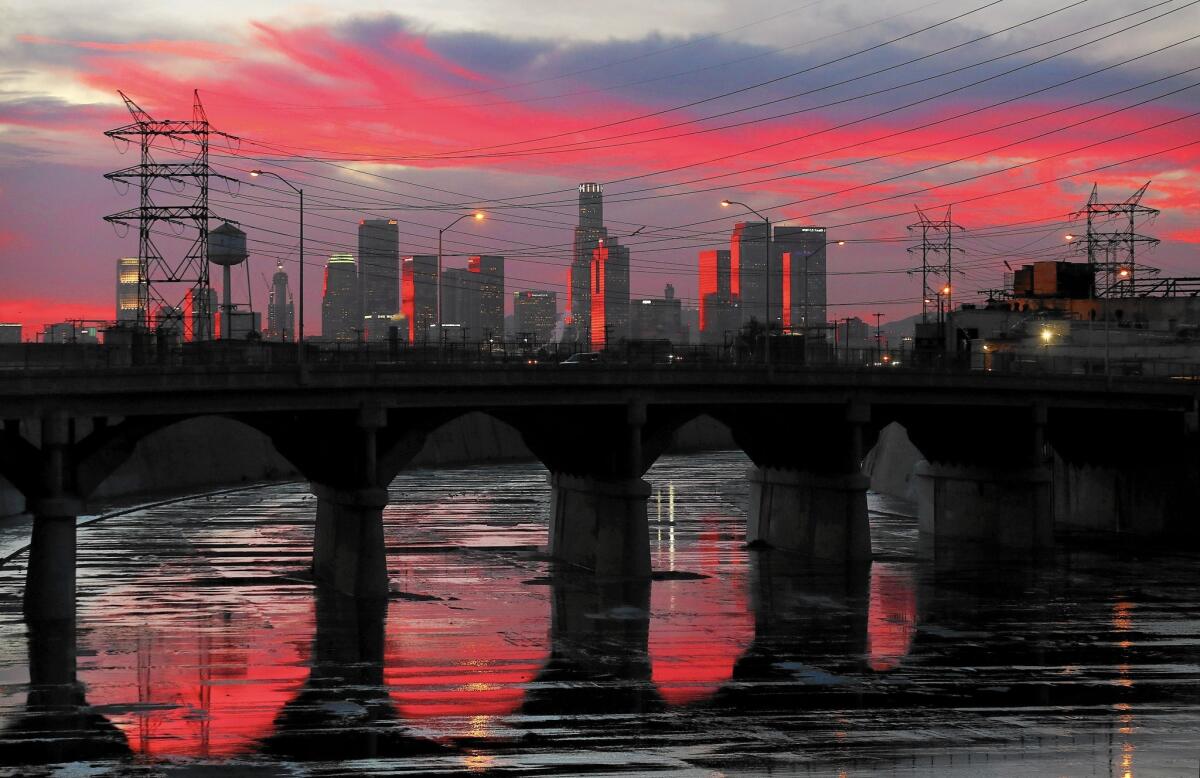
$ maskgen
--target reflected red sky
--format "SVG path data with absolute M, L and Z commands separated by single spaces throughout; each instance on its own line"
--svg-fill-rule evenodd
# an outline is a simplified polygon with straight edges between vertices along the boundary
M 871 571 L 868 616 L 868 665 L 875 671 L 886 671 L 896 669 L 911 650 L 916 624 L 916 585 L 912 565 L 880 562 L 874 562 Z

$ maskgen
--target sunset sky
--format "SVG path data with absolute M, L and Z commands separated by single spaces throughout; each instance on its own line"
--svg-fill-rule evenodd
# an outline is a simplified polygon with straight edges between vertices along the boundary
M 1005 265 L 1071 255 L 1062 235 L 1083 229 L 1069 220 L 1098 182 L 1102 201 L 1121 201 L 1152 179 L 1145 202 L 1163 213 L 1138 229 L 1164 241 L 1145 261 L 1167 275 L 1200 276 L 1200 200 L 1195 191 L 1200 153 L 1200 5 L 1193 1 L 1019 0 L 856 2 L 841 0 L 563 3 L 544 0 L 456 0 L 328 4 L 219 0 L 203 3 L 0 2 L 0 321 L 24 322 L 28 338 L 47 321 L 114 317 L 115 259 L 137 253 L 136 231 L 120 235 L 102 216 L 137 206 L 136 191 L 119 191 L 102 173 L 137 164 L 137 153 L 102 134 L 131 120 L 116 90 L 121 90 L 157 119 L 189 119 L 197 88 L 213 126 L 241 140 L 212 142 L 213 171 L 242 182 L 212 184 L 213 212 L 240 223 L 251 239 L 250 289 L 255 309 L 266 310 L 266 278 L 282 259 L 296 286 L 297 228 L 294 195 L 279 185 L 248 178 L 252 167 L 271 169 L 306 188 L 306 327 L 319 331 L 320 270 L 330 253 L 356 250 L 355 228 L 360 218 L 400 219 L 402 254 L 435 252 L 438 227 L 478 207 L 491 217 L 479 225 L 467 219 L 446 235 L 447 267 L 462 266 L 468 253 L 496 253 L 508 256 L 506 292 L 540 287 L 564 292 L 578 182 L 604 183 L 608 227 L 631 247 L 633 293 L 658 296 L 669 281 L 688 302 L 695 299 L 697 251 L 726 245 L 735 214 L 717 204 L 726 197 L 747 202 L 779 222 L 822 225 L 848 245 L 830 249 L 830 316 L 907 316 L 920 308 L 906 226 L 915 222 L 914 204 L 940 218 L 950 203 L 961 233 L 957 300 L 1000 285 Z M 185 244 L 165 226 L 159 248 L 179 253 Z M 157 203 L 187 200 L 164 182 Z M 237 300 L 247 301 L 242 271 Z M 175 153 L 164 139 L 160 158 Z

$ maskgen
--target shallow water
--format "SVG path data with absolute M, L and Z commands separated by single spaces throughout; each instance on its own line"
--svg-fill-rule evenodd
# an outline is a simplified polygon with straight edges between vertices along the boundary
M 408 472 L 395 481 L 385 519 L 394 598 L 377 609 L 316 592 L 307 580 L 315 500 L 302 485 L 277 485 L 146 509 L 80 528 L 77 629 L 28 631 L 19 612 L 23 556 L 0 568 L 0 759 L 12 775 L 197 774 L 204 765 L 257 776 L 483 772 L 523 774 L 870 775 L 1197 775 L 1200 767 L 1200 553 L 1067 552 L 1041 567 L 941 569 L 917 559 L 912 506 L 870 495 L 875 562 L 859 571 L 813 569 L 786 555 L 744 549 L 745 457 L 733 452 L 664 458 L 651 471 L 650 533 L 656 581 L 598 587 L 583 577 L 557 574 L 537 550 L 545 544 L 548 488 L 543 468 L 528 464 Z

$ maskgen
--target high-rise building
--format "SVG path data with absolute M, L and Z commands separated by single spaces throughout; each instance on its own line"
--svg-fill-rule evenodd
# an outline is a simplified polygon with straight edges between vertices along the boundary
M 741 327 L 741 315 L 740 302 L 733 290 L 740 285 L 736 272 L 732 272 L 731 250 L 711 250 L 699 252 L 699 300 L 698 323 L 700 342 L 720 344 Z
M 592 272 L 593 254 L 608 235 L 603 223 L 603 196 L 601 184 L 595 183 L 583 183 L 578 186 L 579 220 L 574 232 L 573 256 L 569 276 L 567 313 L 569 329 L 568 338 L 573 332 L 574 340 L 585 344 L 590 341 Z
M 402 269 L 402 309 L 409 326 L 408 339 L 410 343 L 419 344 L 428 342 L 430 326 L 436 322 L 437 308 L 437 273 L 438 257 L 434 255 L 414 255 L 403 258 L 401 265 Z
M 669 340 L 676 345 L 683 345 L 687 343 L 688 337 L 682 321 L 682 305 L 680 300 L 674 296 L 674 287 L 667 283 L 663 298 L 643 298 L 631 300 L 629 304 L 629 330 L 631 339 L 654 340 Z
M 116 308 L 116 322 L 132 324 L 145 323 L 146 286 L 144 282 L 139 282 L 140 266 L 139 257 L 121 257 L 117 261 Z
M 591 269 L 590 302 L 591 314 L 590 341 L 592 348 L 601 349 L 613 346 L 629 336 L 629 278 L 630 256 L 628 247 L 618 245 L 615 239 L 606 239 L 594 250 Z
M 295 323 L 294 304 L 288 282 L 288 276 L 280 261 L 272 278 L 272 282 L 268 305 L 268 322 L 267 331 L 263 334 L 267 340 L 289 342 L 293 340 Z
M 217 292 L 209 286 L 203 294 L 199 288 L 193 287 L 186 292 L 183 303 L 183 321 L 187 323 L 184 329 L 184 336 L 186 341 L 209 340 L 213 338 L 216 331 L 215 317 L 219 309 Z M 204 294 L 208 301 L 207 306 L 201 304 Z
M 475 334 L 481 342 L 490 339 L 502 341 L 504 337 L 504 257 L 493 255 L 469 256 L 468 267 L 470 272 L 476 274 L 479 300 L 478 307 L 478 329 Z
M 768 257 L 768 226 L 766 222 L 737 222 L 732 233 L 730 250 L 731 294 L 739 299 L 743 321 L 756 320 L 761 324 L 767 316 L 766 304 Z M 770 280 L 773 318 L 777 318 L 778 302 L 781 298 L 781 290 L 774 271 Z
M 0 323 L 0 344 L 19 343 L 22 341 L 22 325 L 18 323 Z
M 332 254 L 329 259 L 325 269 L 324 288 L 322 302 L 322 337 L 328 341 L 359 342 L 361 335 L 362 323 L 356 262 L 351 254 Z
M 513 293 L 514 333 L 517 337 L 532 337 L 537 344 L 549 343 L 557 321 L 557 297 L 555 291 L 525 290 Z
M 395 219 L 369 219 L 360 221 L 358 232 L 358 276 L 361 295 L 361 309 L 364 316 L 395 315 L 400 309 L 400 275 L 398 225 Z
M 826 253 L 827 242 L 825 227 L 775 227 L 771 251 L 777 258 L 780 266 L 781 290 L 783 294 L 781 317 L 783 326 L 805 331 L 814 337 L 820 337 L 827 320 Z
M 468 269 L 442 269 L 442 321 L 444 325 L 459 325 L 458 336 L 471 341 L 480 341 L 484 338 L 481 323 L 481 279 L 478 274 Z

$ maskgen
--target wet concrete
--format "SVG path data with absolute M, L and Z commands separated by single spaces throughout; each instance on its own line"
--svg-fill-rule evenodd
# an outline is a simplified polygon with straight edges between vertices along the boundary
M 0 567 L 0 775 L 314 775 L 493 773 L 540 775 L 667 773 L 705 775 L 1196 775 L 1200 768 L 1200 553 L 1097 550 L 1066 553 L 1038 566 L 933 566 L 917 560 L 913 506 L 871 495 L 873 563 L 822 569 L 783 554 L 745 549 L 745 459 L 738 453 L 666 457 L 646 476 L 655 489 L 649 507 L 654 581 L 597 585 L 544 559 L 549 491 L 543 469 L 527 464 L 409 472 L 394 482 L 385 519 L 393 597 L 367 607 L 313 587 L 308 577 L 315 501 L 301 485 L 277 485 L 150 508 L 79 528 L 78 620 L 27 627 L 21 615 L 23 556 Z

